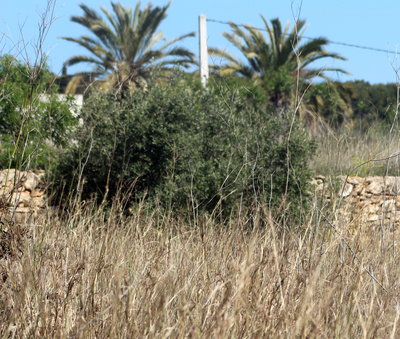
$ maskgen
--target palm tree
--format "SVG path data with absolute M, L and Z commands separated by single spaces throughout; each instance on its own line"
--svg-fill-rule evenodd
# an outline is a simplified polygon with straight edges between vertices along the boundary
M 119 3 L 111 2 L 113 14 L 102 7 L 101 10 L 107 20 L 103 20 L 101 15 L 94 10 L 83 4 L 79 5 L 85 14 L 81 16 L 72 16 L 71 20 L 89 29 L 92 36 L 83 35 L 79 38 L 63 37 L 62 39 L 76 43 L 85 48 L 91 54 L 74 56 L 67 60 L 63 66 L 63 74 L 67 74 L 67 68 L 80 63 L 87 63 L 93 65 L 93 69 L 89 72 L 77 73 L 70 83 L 75 85 L 83 78 L 97 79 L 105 87 L 124 91 L 134 88 L 144 87 L 151 75 L 152 71 L 157 70 L 161 72 L 171 69 L 171 66 L 186 67 L 193 63 L 194 57 L 193 53 L 184 48 L 171 46 L 181 40 L 194 35 L 194 33 L 186 34 L 172 40 L 165 42 L 162 32 L 156 32 L 160 24 L 165 18 L 169 4 L 163 7 L 154 7 L 149 3 L 144 9 L 140 9 L 140 2 L 138 2 L 134 10 L 123 6 Z
M 224 37 L 238 49 L 245 58 L 244 62 L 231 54 L 221 49 L 211 48 L 209 53 L 227 60 L 227 63 L 216 68 L 221 75 L 231 75 L 242 76 L 253 79 L 255 83 L 264 87 L 270 95 L 270 102 L 276 106 L 287 105 L 289 96 L 293 91 L 297 79 L 307 82 L 316 77 L 320 77 L 324 79 L 329 79 L 325 73 L 331 71 L 346 73 L 343 69 L 322 67 L 314 68 L 309 67 L 316 61 L 325 58 L 344 60 L 340 55 L 325 51 L 324 46 L 328 44 L 328 40 L 324 38 L 314 38 L 300 45 L 305 24 L 305 20 L 298 20 L 289 33 L 289 23 L 283 30 L 279 19 L 272 19 L 271 26 L 261 14 L 267 34 L 263 34 L 261 30 L 248 25 L 240 25 L 230 22 L 229 24 L 233 31 L 232 33 L 223 33 Z

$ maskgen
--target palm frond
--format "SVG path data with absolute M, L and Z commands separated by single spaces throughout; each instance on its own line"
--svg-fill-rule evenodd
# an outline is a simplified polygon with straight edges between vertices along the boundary
M 150 4 L 141 9 L 139 1 L 133 10 L 118 3 L 111 2 L 112 12 L 102 7 L 100 13 L 85 5 L 79 5 L 83 12 L 81 16 L 72 16 L 70 20 L 85 27 L 91 32 L 92 36 L 83 36 L 79 38 L 63 37 L 63 39 L 77 44 L 83 47 L 89 52 L 91 56 L 80 56 L 72 57 L 64 63 L 63 69 L 65 72 L 68 67 L 81 62 L 92 64 L 99 71 L 104 73 L 96 75 L 119 80 L 116 82 L 132 81 L 136 83 L 135 76 L 147 77 L 151 73 L 146 68 L 174 65 L 185 67 L 195 62 L 193 53 L 183 48 L 169 48 L 177 42 L 194 35 L 194 33 L 186 34 L 161 44 L 164 37 L 161 32 L 157 32 L 161 22 L 165 19 L 170 3 L 162 7 L 154 7 Z
M 103 66 L 103 63 L 100 61 L 94 58 L 83 55 L 79 56 L 75 56 L 68 59 L 63 63 L 63 67 L 62 68 L 63 72 L 61 73 L 66 74 L 67 70 L 67 67 L 73 66 L 79 63 L 90 63 L 95 65 L 99 65 Z
M 233 64 L 239 64 L 241 63 L 240 60 L 235 57 L 231 54 L 225 50 L 220 49 L 218 48 L 214 48 L 210 47 L 209 49 L 208 47 L 208 51 L 211 56 L 215 56 L 215 57 L 227 59 L 229 61 Z
M 158 48 L 161 50 L 163 50 L 169 47 L 177 42 L 178 42 L 184 39 L 191 37 L 195 37 L 195 32 L 192 32 L 185 34 L 171 40 L 170 40 Z
M 350 73 L 343 69 L 339 68 L 325 67 L 320 67 L 322 68 L 312 69 L 308 69 L 306 70 L 308 71 L 303 74 L 304 79 L 308 80 L 316 77 L 321 78 L 328 81 L 332 81 L 331 78 L 325 75 L 326 72 L 335 72 L 349 75 Z
M 187 58 L 191 60 L 195 59 L 194 58 L 194 54 L 192 52 L 185 48 L 181 47 L 173 47 L 175 48 L 171 48 L 165 55 L 166 56 L 178 56 Z
M 243 30 L 239 25 L 233 23 L 229 23 L 232 33 L 224 32 L 223 35 L 232 45 L 238 49 L 245 58 L 247 63 L 247 67 L 252 68 L 253 72 L 245 72 L 248 74 L 257 74 L 262 77 L 269 72 L 283 68 L 289 71 L 295 72 L 298 68 L 304 69 L 317 60 L 323 58 L 345 59 L 338 54 L 326 52 L 323 48 L 329 41 L 324 38 L 313 39 L 299 47 L 306 21 L 302 20 L 297 20 L 291 31 L 288 23 L 283 30 L 280 20 L 278 18 L 272 19 L 270 23 L 261 15 L 265 28 L 267 32 L 266 37 L 260 30 L 249 25 L 245 25 Z M 225 65 L 219 68 L 227 67 L 232 70 L 232 65 L 244 65 L 242 62 L 228 53 L 219 49 L 210 48 L 210 54 L 221 57 L 229 62 L 229 67 Z
M 339 55 L 333 53 L 329 53 L 324 51 L 322 52 L 316 52 L 309 54 L 309 55 L 306 59 L 302 60 L 301 59 L 300 66 L 301 68 L 305 69 L 311 64 L 318 60 L 326 58 L 342 60 L 347 60 Z

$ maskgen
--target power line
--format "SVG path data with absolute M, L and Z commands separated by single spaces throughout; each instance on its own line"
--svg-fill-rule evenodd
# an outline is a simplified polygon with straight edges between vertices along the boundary
M 347 43 L 343 42 L 339 42 L 330 40 L 327 39 L 327 42 L 331 44 L 340 45 L 348 47 L 361 49 L 384 53 L 389 54 L 394 54 L 396 55 L 400 53 L 400 52 L 378 48 Z M 229 22 L 213 19 L 207 19 L 207 21 L 220 24 L 229 25 L 231 24 Z M 262 31 L 267 31 L 267 30 L 263 28 L 259 28 L 249 25 L 240 24 L 236 24 L 237 26 L 244 27 L 244 28 L 249 27 Z M 314 40 L 315 38 L 310 37 L 301 35 L 301 37 L 300 38 L 308 40 Z M 285 34 L 288 35 L 290 34 Z

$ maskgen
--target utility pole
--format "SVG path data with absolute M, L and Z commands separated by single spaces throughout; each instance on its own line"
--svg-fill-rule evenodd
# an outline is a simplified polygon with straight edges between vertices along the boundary
M 208 58 L 207 34 L 206 17 L 205 15 L 204 15 L 200 15 L 199 18 L 199 39 L 200 61 L 200 75 L 202 87 L 205 88 L 207 87 L 207 83 L 209 75 Z

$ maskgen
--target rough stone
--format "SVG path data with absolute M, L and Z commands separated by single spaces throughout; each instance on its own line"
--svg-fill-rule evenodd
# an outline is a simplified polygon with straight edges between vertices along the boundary
M 395 195 L 400 194 L 400 179 L 399 177 L 395 177 L 391 176 L 390 177 L 386 177 L 384 178 L 385 188 L 385 193 L 391 195 Z
M 29 205 L 30 199 L 31 201 L 30 193 L 28 192 L 15 192 L 17 193 L 12 193 L 11 199 L 11 203 L 14 205 L 18 205 L 22 203 L 25 205 Z
M 363 184 L 359 184 L 354 187 L 354 191 L 359 195 L 361 195 L 364 191 L 365 193 L 365 187 L 366 189 L 365 183 L 361 183 Z
M 378 181 L 371 181 L 367 187 L 366 188 L 366 192 L 371 194 L 378 195 L 382 193 L 384 189 L 384 186 L 382 182 Z
M 345 198 L 349 196 L 352 193 L 353 189 L 353 185 L 348 183 L 347 182 L 344 186 L 343 188 L 342 186 L 341 192 L 340 194 L 341 198 Z
M 370 214 L 368 215 L 379 213 L 381 211 L 381 207 L 379 205 L 375 204 L 371 204 L 367 206 L 366 205 L 366 210 L 367 214 Z
M 46 193 L 42 190 L 40 190 L 36 189 L 31 192 L 31 197 L 34 198 L 43 196 Z
M 30 172 L 26 174 L 25 182 L 24 180 L 23 186 L 25 189 L 31 192 L 35 190 L 38 185 L 40 181 L 40 177 L 34 173 L 32 172 Z
M 367 220 L 369 222 L 376 222 L 382 220 L 383 220 L 381 216 L 376 214 L 372 214 L 374 215 L 369 216 Z
M 396 200 L 390 199 L 391 200 L 386 200 L 381 202 L 381 206 L 383 211 L 387 212 L 391 211 L 390 212 L 396 211 Z
M 45 201 L 44 196 L 40 196 L 42 197 L 36 197 L 31 199 L 31 206 L 35 208 L 42 208 L 46 207 L 46 199 Z
M 365 180 L 364 178 L 356 177 L 348 177 L 347 179 L 347 183 L 354 185 L 358 185 L 362 184 Z
M 380 196 L 371 196 L 370 200 L 369 198 L 369 203 L 375 204 L 379 204 L 382 203 L 382 197 Z
M 15 209 L 15 213 L 33 213 L 32 209 L 28 207 L 19 207 Z
M 0 187 L 0 195 L 6 195 L 10 193 L 12 189 L 13 188 L 8 186 L 8 185 L 4 185 Z
M 3 185 L 6 183 L 14 182 L 14 179 L 18 179 L 16 181 L 20 180 L 21 176 L 20 171 L 12 169 L 8 170 L 4 170 L 0 172 L 0 181 Z

